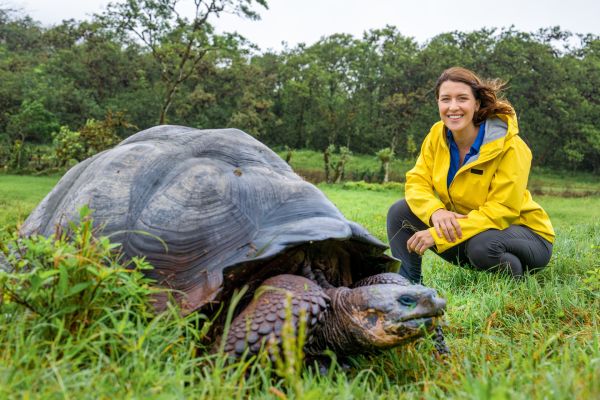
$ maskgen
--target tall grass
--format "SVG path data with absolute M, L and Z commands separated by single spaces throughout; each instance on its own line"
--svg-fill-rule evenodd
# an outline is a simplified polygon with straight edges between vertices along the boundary
M 499 275 L 479 273 L 453 266 L 428 253 L 424 261 L 424 278 L 427 284 L 436 288 L 448 301 L 446 338 L 453 354 L 441 361 L 434 356 L 432 343 L 426 340 L 377 355 L 356 357 L 338 362 L 348 364 L 343 368 L 336 364 L 323 376 L 314 368 L 298 370 L 294 364 L 272 364 L 266 361 L 226 363 L 224 357 L 207 353 L 202 344 L 204 320 L 199 314 L 184 318 L 172 311 L 156 316 L 148 314 L 143 294 L 151 289 L 140 275 L 119 272 L 119 264 L 106 250 L 107 242 L 98 242 L 85 258 L 114 268 L 113 284 L 101 289 L 114 295 L 114 303 L 104 299 L 91 318 L 64 319 L 65 313 L 82 311 L 76 304 L 63 303 L 51 313 L 36 312 L 20 305 L 4 292 L 0 317 L 0 398 L 214 398 L 393 399 L 401 398 L 430 399 L 442 398 L 473 399 L 585 399 L 600 398 L 600 288 L 584 282 L 587 271 L 600 266 L 600 197 L 569 198 L 535 197 L 550 214 L 557 232 L 554 255 L 548 268 L 517 283 Z M 347 217 L 362 224 L 381 239 L 385 241 L 385 217 L 388 207 L 403 195 L 401 186 L 379 187 L 355 184 L 319 186 Z M 17 178 L 0 176 L 0 217 L 8 225 L 17 223 L 54 184 L 55 178 Z M 66 243 L 40 242 L 31 250 L 43 254 L 30 257 L 53 269 L 57 254 L 78 254 L 82 246 L 66 251 Z M 76 282 L 63 283 L 60 268 L 37 287 L 62 286 L 63 296 L 75 290 Z M 13 291 L 22 290 L 21 296 L 33 296 L 31 279 L 13 283 Z M 286 351 L 294 355 L 293 342 Z M 95 280 L 93 274 L 81 281 Z M 84 263 L 87 269 L 95 263 Z

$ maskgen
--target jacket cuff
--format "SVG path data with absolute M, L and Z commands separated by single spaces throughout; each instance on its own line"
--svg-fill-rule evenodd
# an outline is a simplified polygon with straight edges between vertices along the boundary
M 428 229 L 434 240 L 437 253 L 441 253 L 447 250 L 463 241 L 464 240 L 457 240 L 456 242 L 452 243 L 447 241 L 444 236 L 440 237 L 438 236 L 435 228 L 433 227 Z

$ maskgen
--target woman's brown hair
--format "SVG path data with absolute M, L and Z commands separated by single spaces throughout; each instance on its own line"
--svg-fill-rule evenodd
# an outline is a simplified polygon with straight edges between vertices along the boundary
M 499 97 L 500 91 L 504 88 L 506 83 L 498 79 L 488 80 L 483 80 L 472 71 L 461 67 L 452 67 L 443 71 L 436 83 L 435 90 L 436 99 L 438 99 L 440 87 L 445 81 L 461 82 L 471 87 L 475 99 L 480 101 L 480 105 L 479 110 L 474 114 L 473 121 L 477 126 L 491 116 L 497 114 L 514 114 L 514 110 L 512 106 L 506 99 Z

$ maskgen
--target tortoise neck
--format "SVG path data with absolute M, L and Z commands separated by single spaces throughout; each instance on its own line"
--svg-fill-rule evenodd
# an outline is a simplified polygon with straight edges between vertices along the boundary
M 331 301 L 330 306 L 323 314 L 312 335 L 313 337 L 305 347 L 305 351 L 307 355 L 317 355 L 322 354 L 324 350 L 329 349 L 338 355 L 359 353 L 364 352 L 369 348 L 367 342 L 360 333 L 360 331 L 352 321 L 352 306 L 355 302 L 353 298 L 355 294 L 354 290 L 344 287 L 338 287 L 325 290 L 326 294 L 330 297 Z

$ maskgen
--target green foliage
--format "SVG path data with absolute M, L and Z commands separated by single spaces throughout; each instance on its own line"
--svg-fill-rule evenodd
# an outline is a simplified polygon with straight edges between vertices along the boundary
M 588 277 L 584 278 L 584 282 L 593 290 L 597 292 L 600 292 L 600 267 L 596 267 L 598 268 L 594 268 L 587 271 L 587 276 Z
M 13 137 L 20 138 L 21 142 L 30 139 L 37 142 L 41 142 L 48 141 L 52 132 L 58 128 L 58 124 L 56 116 L 49 112 L 39 100 L 25 100 L 16 114 L 10 116 L 7 127 L 7 131 L 10 132 Z
M 160 80 L 162 84 L 162 103 L 158 121 L 160 125 L 166 123 L 168 111 L 173 103 L 175 94 L 184 83 L 195 73 L 202 60 L 209 52 L 229 49 L 235 42 L 230 35 L 218 36 L 207 21 L 210 16 L 218 16 L 222 12 L 229 12 L 252 19 L 258 19 L 258 14 L 251 8 L 254 2 L 266 8 L 266 0 L 230 0 L 196 1 L 191 4 L 194 17 L 190 20 L 178 12 L 178 0 L 144 0 L 135 2 L 110 3 L 101 19 L 104 25 L 120 34 L 130 43 L 142 43 L 149 51 L 160 72 Z M 235 115 L 237 121 L 252 117 L 247 114 Z
M 86 157 L 85 146 L 79 132 L 72 131 L 66 126 L 62 126 L 58 132 L 53 133 L 53 144 L 55 148 L 56 159 L 60 165 L 65 166 L 84 159 Z
M 114 120 L 110 113 L 105 120 L 99 121 L 91 119 L 86 121 L 86 124 L 79 130 L 79 136 L 82 142 L 86 157 L 92 156 L 117 144 L 120 140 L 116 133 L 115 128 L 121 125 L 129 126 L 129 123 L 119 120 Z
M 19 240 L 15 237 L 11 244 L 2 246 L 8 262 L 14 268 L 12 272 L 0 274 L 0 296 L 2 300 L 2 313 L 14 318 L 25 315 L 32 324 L 32 329 L 42 328 L 34 333 L 44 343 L 53 340 L 63 343 L 75 339 L 93 325 L 109 318 L 111 313 L 122 307 L 129 308 L 143 318 L 149 317 L 152 309 L 149 300 L 152 293 L 148 280 L 144 278 L 143 270 L 151 267 L 139 259 L 133 259 L 131 268 L 122 267 L 114 251 L 118 245 L 110 243 L 107 237 L 95 238 L 89 209 L 83 208 L 80 213 L 81 223 L 77 225 L 71 224 L 68 231 L 49 237 L 36 236 Z
M 597 122 L 600 111 L 600 40 L 596 35 L 572 34 L 554 27 L 533 32 L 488 28 L 477 31 L 442 33 L 421 45 L 392 26 L 369 30 L 360 39 L 344 34 L 332 34 L 311 45 L 303 44 L 277 52 L 262 51 L 236 34 L 216 34 L 209 19 L 223 12 L 233 12 L 253 19 L 258 16 L 253 8 L 267 6 L 264 0 L 183 1 L 120 1 L 108 6 L 105 13 L 88 21 L 66 21 L 47 29 L 28 17 L 5 11 L 0 26 L 0 132 L 9 138 L 11 149 L 15 141 L 47 144 L 59 125 L 77 131 L 89 119 L 101 119 L 109 109 L 126 113 L 134 126 L 147 129 L 158 121 L 202 128 L 234 127 L 248 132 L 270 146 L 323 151 L 328 145 L 345 146 L 355 154 L 372 154 L 389 146 L 400 160 L 414 160 L 423 139 L 438 116 L 432 89 L 441 70 L 456 64 L 473 69 L 485 78 L 499 78 L 509 82 L 505 95 L 518 111 L 520 134 L 532 148 L 534 165 L 561 170 L 598 172 L 600 168 L 600 129 Z M 378 170 L 356 169 L 357 179 L 381 180 Z M 195 19 L 185 19 L 174 4 L 196 7 Z M 120 139 L 134 132 L 132 127 L 117 130 Z M 308 175 L 323 175 L 323 163 Z M 393 166 L 388 179 L 395 180 Z M 27 161 L 18 163 L 24 169 Z
M 83 160 L 117 144 L 121 140 L 116 133 L 118 128 L 128 128 L 132 125 L 125 121 L 122 113 L 114 113 L 109 112 L 103 121 L 89 119 L 84 126 L 77 131 L 72 131 L 66 126 L 62 126 L 58 132 L 52 133 L 52 146 L 27 146 L 17 139 L 13 144 L 13 150 L 4 155 L 0 152 L 0 160 L 6 156 L 6 169 L 19 172 L 36 171 L 48 171 L 71 166 Z
M 346 190 L 364 190 L 381 192 L 382 191 L 393 191 L 397 194 L 404 192 L 404 184 L 397 182 L 388 182 L 380 184 L 378 183 L 371 183 L 363 181 L 344 182 L 341 187 Z
M 56 165 L 53 155 L 53 147 L 46 145 L 35 144 L 24 142 L 18 139 L 11 143 L 8 139 L 4 143 L 6 144 L 0 144 L 0 167 L 6 172 L 37 173 L 52 170 Z

